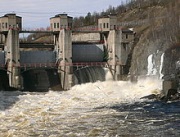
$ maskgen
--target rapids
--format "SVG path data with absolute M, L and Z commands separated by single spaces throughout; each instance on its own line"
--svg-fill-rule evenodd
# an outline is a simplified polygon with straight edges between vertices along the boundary
M 125 81 L 114 82 L 110 80 L 108 81 L 83 84 L 74 86 L 71 90 L 60 92 L 56 91 L 42 92 L 21 92 L 17 91 L 11 92 L 0 92 L 0 136 L 17 137 L 35 136 L 50 137 L 71 137 L 78 136 L 82 137 L 91 136 L 103 136 L 107 137 L 130 136 L 166 136 L 173 135 L 175 136 L 179 134 L 179 108 L 173 109 L 172 117 L 168 117 L 165 113 L 163 103 L 139 99 L 142 97 L 154 93 L 159 93 L 161 89 L 161 81 L 154 79 L 144 79 L 135 84 Z

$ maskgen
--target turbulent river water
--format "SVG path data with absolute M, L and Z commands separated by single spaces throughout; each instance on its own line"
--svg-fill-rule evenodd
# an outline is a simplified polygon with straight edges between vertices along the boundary
M 142 137 L 161 137 L 180 136 L 180 105 L 179 101 L 173 102 L 166 102 L 168 103 L 153 100 L 141 99 L 140 98 L 147 95 L 160 92 L 161 88 L 161 81 L 149 79 L 141 80 L 135 84 L 128 82 L 114 82 L 110 81 L 91 83 L 74 86 L 71 90 L 61 92 L 55 91 L 51 91 L 43 93 L 23 92 L 16 91 L 12 92 L 0 92 L 0 137 L 27 137 L 31 136 L 36 137 L 95 137 L 93 136 L 102 137 Z

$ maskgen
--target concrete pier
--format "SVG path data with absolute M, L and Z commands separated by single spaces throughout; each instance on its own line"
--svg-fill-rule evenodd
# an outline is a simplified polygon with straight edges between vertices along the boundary
M 122 37 L 122 31 L 118 31 L 112 30 L 111 32 L 110 30 L 107 41 L 107 46 L 109 58 L 108 63 L 110 67 L 114 80 L 120 80 L 121 78 L 122 73 L 121 72 L 121 67 L 122 63 L 120 62 L 122 62 L 121 55 L 122 45 L 121 47 Z
M 55 46 L 59 47 L 56 49 L 60 49 L 58 51 L 58 72 L 61 80 L 62 88 L 66 90 L 70 89 L 73 85 L 74 81 L 73 83 L 73 70 L 72 66 L 66 65 L 67 64 L 72 64 L 72 32 L 70 30 L 66 30 L 64 29 L 59 32 L 59 38 L 58 42 L 55 43 L 59 43 Z
M 22 85 L 21 80 L 20 69 L 19 65 L 20 67 L 20 56 L 19 39 L 19 31 L 17 30 L 9 30 L 6 37 L 5 42 L 5 63 L 7 67 L 7 70 L 9 78 L 9 83 L 10 87 L 14 88 L 21 89 Z

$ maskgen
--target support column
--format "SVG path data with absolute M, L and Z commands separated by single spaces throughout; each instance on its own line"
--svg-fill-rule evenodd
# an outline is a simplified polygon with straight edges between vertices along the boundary
M 113 77 L 114 80 L 121 80 L 122 75 L 121 64 L 122 66 L 121 59 L 121 51 L 122 45 L 121 47 L 122 37 L 122 31 L 120 30 L 116 31 L 118 30 L 112 30 L 109 32 L 108 39 L 108 48 L 109 58 L 108 63 L 110 67 Z
M 20 67 L 17 66 L 20 66 L 20 56 L 19 39 L 19 31 L 17 30 L 9 30 L 7 35 L 6 40 L 5 47 L 6 55 L 5 59 L 7 67 L 7 72 L 9 76 L 9 83 L 10 87 L 18 89 L 21 89 L 22 85 L 23 86 L 21 82 Z
M 73 66 L 71 66 L 72 64 L 72 31 L 70 30 L 66 30 L 64 29 L 60 31 L 59 36 L 59 50 L 58 54 L 59 58 L 59 63 L 58 72 L 60 76 L 62 87 L 64 90 L 68 90 L 69 89 L 74 85 L 73 74 Z

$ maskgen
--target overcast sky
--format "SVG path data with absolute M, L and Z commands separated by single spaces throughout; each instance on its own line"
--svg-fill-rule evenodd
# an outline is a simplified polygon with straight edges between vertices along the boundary
M 13 12 L 17 14 L 19 16 L 23 17 L 23 27 L 26 28 L 32 28 L 45 27 L 49 26 L 49 18 L 59 13 L 63 13 L 64 12 L 73 17 L 82 16 L 86 15 L 89 12 L 93 13 L 94 12 L 100 12 L 107 9 L 110 5 L 115 7 L 121 4 L 123 0 L 0 0 L 0 16 L 2 16 L 7 13 L 11 13 Z

